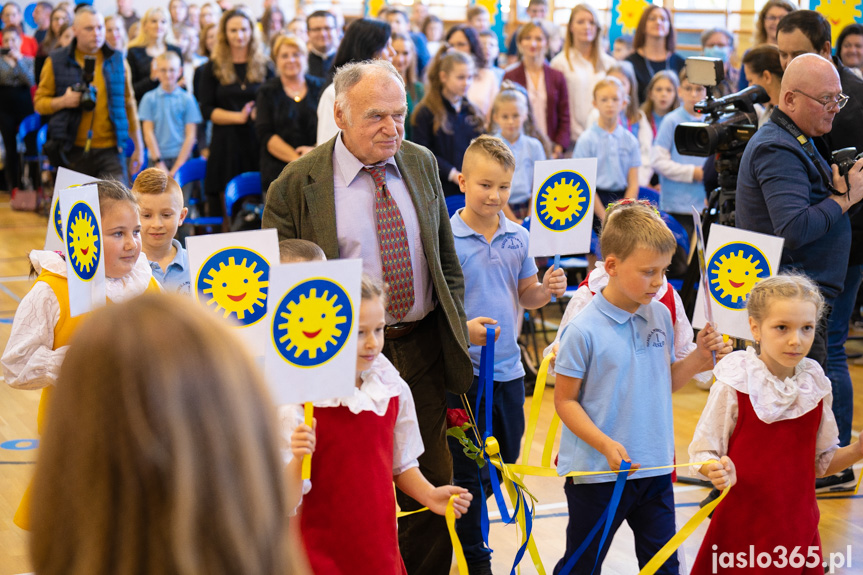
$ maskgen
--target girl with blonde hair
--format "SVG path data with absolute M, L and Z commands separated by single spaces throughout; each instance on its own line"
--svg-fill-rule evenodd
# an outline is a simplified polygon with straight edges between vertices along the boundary
M 575 6 L 572 10 L 567 29 L 563 51 L 551 60 L 550 67 L 563 73 L 566 80 L 569 103 L 571 144 L 574 144 L 588 125 L 588 117 L 592 109 L 592 95 L 595 84 L 606 75 L 607 71 L 615 64 L 615 60 L 601 49 L 602 28 L 601 21 L 595 9 L 588 4 L 583 3 Z
M 132 79 L 136 99 L 139 106 L 144 94 L 157 87 L 159 83 L 156 77 L 155 58 L 168 50 L 175 52 L 182 59 L 182 51 L 175 43 L 170 17 L 165 9 L 159 7 L 155 7 L 147 10 L 141 20 L 137 35 L 128 42 L 127 58 L 132 74 Z

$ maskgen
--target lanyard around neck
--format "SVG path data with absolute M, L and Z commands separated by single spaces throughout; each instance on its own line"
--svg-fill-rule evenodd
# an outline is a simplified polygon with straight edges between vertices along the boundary
M 778 125 L 795 138 L 815 165 L 827 189 L 834 195 L 845 195 L 835 188 L 832 183 L 832 178 L 819 160 L 823 160 L 816 150 L 811 138 L 807 137 L 785 113 L 776 106 L 771 113 L 771 120 Z

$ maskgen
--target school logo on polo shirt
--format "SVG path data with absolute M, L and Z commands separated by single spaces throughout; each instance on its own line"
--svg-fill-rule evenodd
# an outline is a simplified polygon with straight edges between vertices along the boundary
M 271 331 L 275 349 L 289 363 L 302 368 L 310 368 L 320 366 L 338 355 L 351 334 L 353 318 L 352 304 L 349 296 L 343 287 L 332 280 L 320 278 L 312 278 L 301 282 L 289 290 L 278 304 L 273 315 Z
M 759 280 L 769 277 L 771 273 L 769 261 L 757 247 L 744 242 L 733 242 L 721 246 L 711 257 L 707 265 L 711 296 L 720 304 L 728 309 L 739 310 L 745 307 L 748 294 Z
M 195 282 L 200 301 L 217 313 L 221 313 L 223 317 L 235 319 L 243 326 L 255 324 L 265 316 L 268 287 L 267 279 L 269 275 L 269 265 L 266 259 L 256 252 L 247 248 L 232 247 L 215 252 L 202 264 Z
M 66 245 L 72 268 L 77 277 L 84 281 L 89 281 L 94 277 L 98 268 L 102 250 L 100 232 L 96 217 L 92 208 L 86 202 L 76 202 L 69 212 L 69 221 L 66 239 Z
M 591 192 L 590 187 L 585 178 L 579 173 L 567 170 L 555 173 L 550 176 L 543 182 L 534 198 L 534 213 L 538 221 L 547 229 L 557 232 L 562 232 L 572 229 L 584 219 L 590 205 Z

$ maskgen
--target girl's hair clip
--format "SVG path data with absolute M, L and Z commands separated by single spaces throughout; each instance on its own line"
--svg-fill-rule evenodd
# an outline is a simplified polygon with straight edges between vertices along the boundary
M 642 205 L 651 208 L 657 216 L 661 215 L 656 206 L 648 200 L 640 199 L 625 198 L 616 202 L 610 203 L 606 208 L 606 214 L 615 208 L 632 205 Z

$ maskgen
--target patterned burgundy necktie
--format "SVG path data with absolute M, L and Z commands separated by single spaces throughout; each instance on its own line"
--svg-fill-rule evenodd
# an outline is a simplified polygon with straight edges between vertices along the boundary
M 402 320 L 414 304 L 415 299 L 411 261 L 406 229 L 398 205 L 389 192 L 386 183 L 386 166 L 374 166 L 361 168 L 371 175 L 375 183 L 375 212 L 380 251 L 383 279 L 388 284 L 387 305 L 387 312 L 398 322 Z

